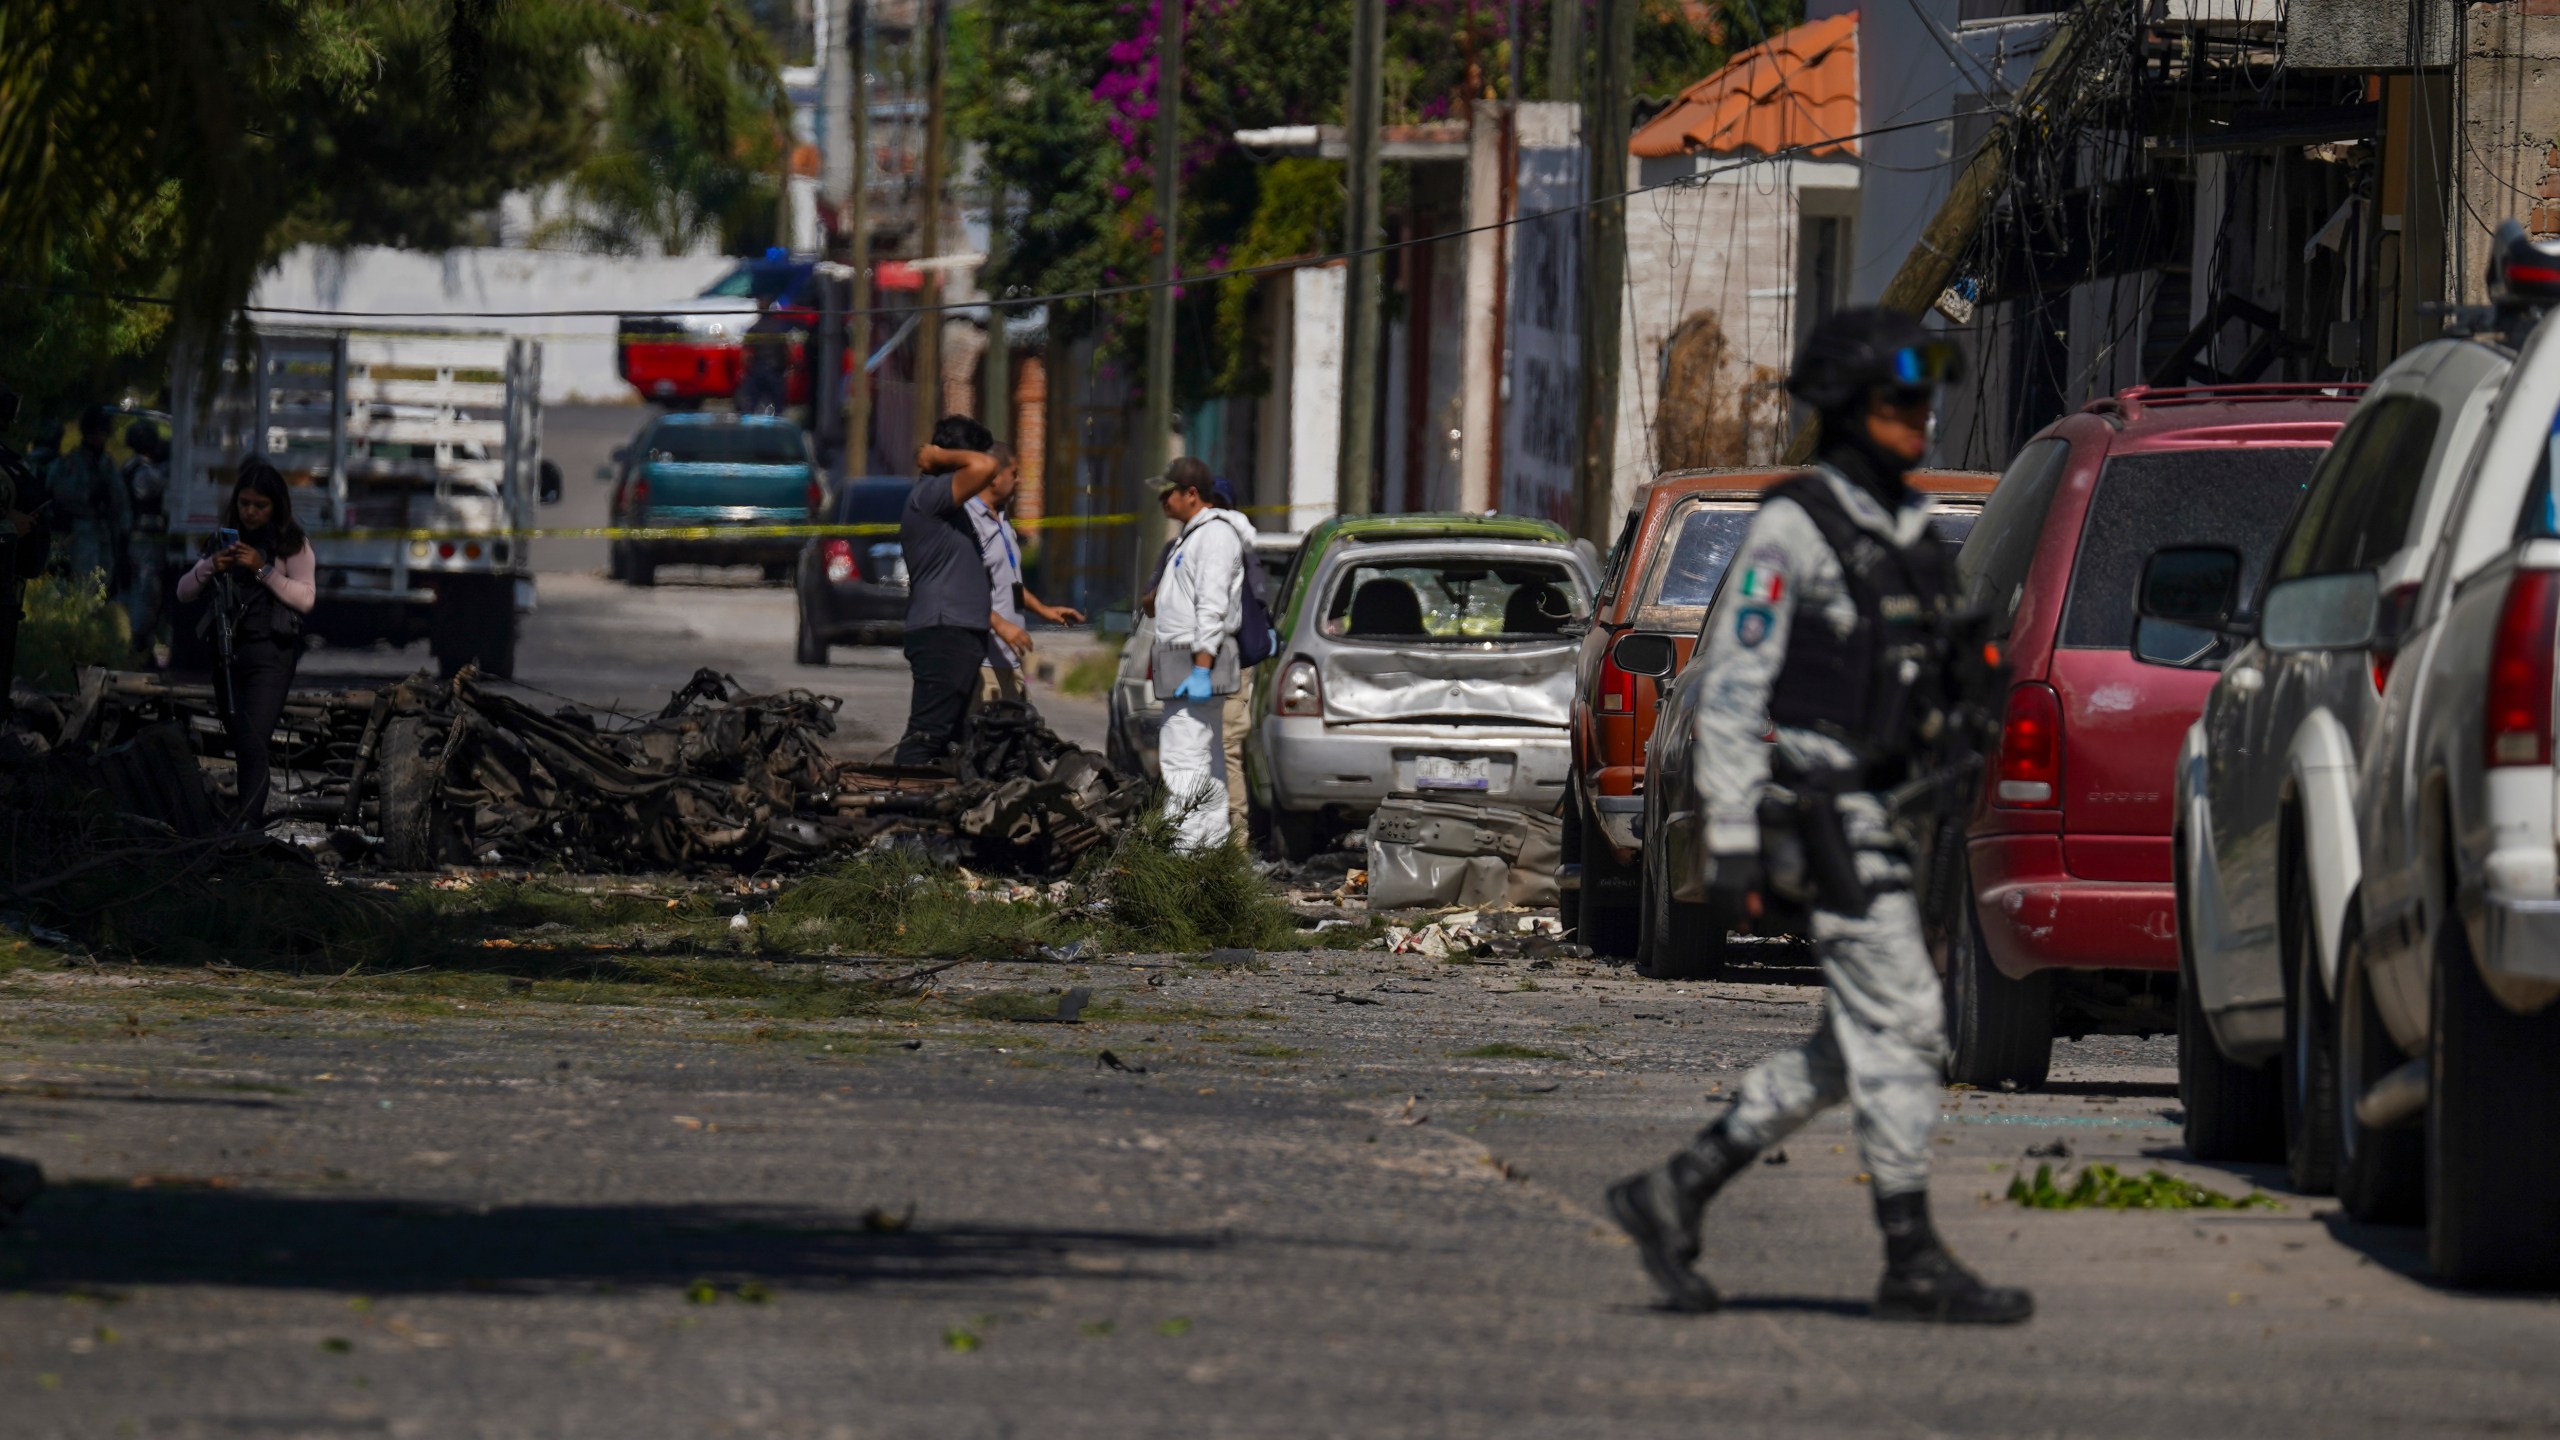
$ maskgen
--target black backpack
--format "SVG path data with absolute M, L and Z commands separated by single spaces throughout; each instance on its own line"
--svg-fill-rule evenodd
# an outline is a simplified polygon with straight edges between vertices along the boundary
M 1268 578 L 1253 547 L 1248 543 L 1242 547 L 1243 582 L 1241 604 L 1241 623 L 1237 637 L 1239 664 L 1246 669 L 1260 664 L 1277 652 L 1278 640 L 1267 594 Z

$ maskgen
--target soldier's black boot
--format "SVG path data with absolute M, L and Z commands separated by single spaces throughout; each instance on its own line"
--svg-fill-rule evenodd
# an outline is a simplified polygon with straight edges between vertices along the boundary
M 1661 1291 L 1667 1308 L 1696 1313 L 1715 1311 L 1721 1298 L 1711 1283 L 1692 1268 L 1700 1250 L 1699 1221 L 1706 1203 L 1756 1153 L 1727 1138 L 1720 1124 L 1701 1132 L 1692 1144 L 1659 1166 L 1616 1183 L 1606 1193 L 1611 1214 L 1635 1244 L 1646 1270 Z
M 1954 1324 L 2016 1324 L 2033 1316 L 2033 1298 L 2022 1289 L 1986 1285 L 1946 1251 L 1929 1217 L 1926 1191 L 1876 1196 L 1875 1207 L 1886 1245 L 1887 1265 L 1871 1312 L 1878 1319 Z

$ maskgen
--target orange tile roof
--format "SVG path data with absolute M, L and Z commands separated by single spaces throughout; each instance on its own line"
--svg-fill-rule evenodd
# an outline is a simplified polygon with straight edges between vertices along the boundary
M 1696 83 L 1631 137 L 1630 152 L 1641 157 L 1667 157 L 1693 153 L 1777 152 L 1803 147 L 1812 155 L 1856 155 L 1859 118 L 1857 15 L 1854 11 L 1792 28 L 1736 55 L 1721 69 Z

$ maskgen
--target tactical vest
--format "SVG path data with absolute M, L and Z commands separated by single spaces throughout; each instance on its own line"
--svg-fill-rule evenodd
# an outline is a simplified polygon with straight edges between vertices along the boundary
M 1769 700 L 1769 716 L 1776 725 L 1819 730 L 1835 735 L 1873 758 L 1887 758 L 1905 753 L 1909 700 L 1927 680 L 1916 667 L 1934 664 L 1934 624 L 1951 575 L 1949 547 L 1930 532 L 1903 547 L 1855 522 L 1824 475 L 1811 473 L 1772 487 L 1766 498 L 1792 500 L 1805 512 L 1839 561 L 1858 618 L 1844 636 L 1812 609 L 1799 608 Z

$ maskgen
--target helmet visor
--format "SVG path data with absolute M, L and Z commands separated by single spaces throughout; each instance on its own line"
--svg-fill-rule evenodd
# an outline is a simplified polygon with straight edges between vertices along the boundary
M 1962 354 L 1955 345 L 1945 342 L 1928 342 L 1899 348 L 1890 355 L 1888 366 L 1893 386 L 1907 388 L 1935 387 L 1960 380 L 1963 369 Z

